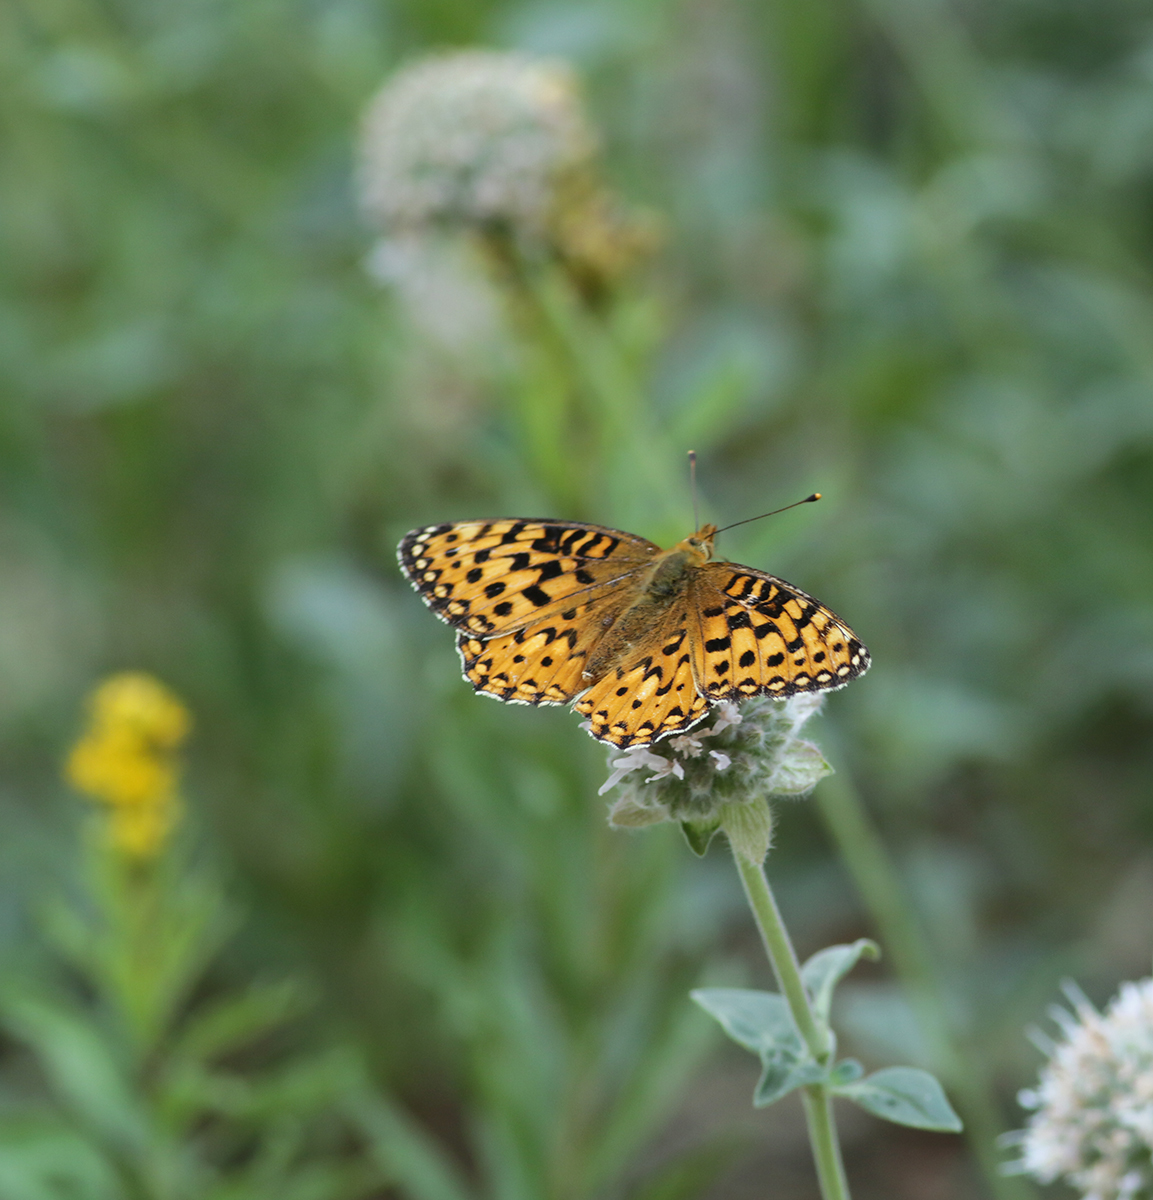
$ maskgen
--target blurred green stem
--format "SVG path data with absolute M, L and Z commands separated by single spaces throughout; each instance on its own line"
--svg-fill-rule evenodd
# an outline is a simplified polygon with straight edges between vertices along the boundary
M 639 386 L 623 356 L 605 328 L 603 322 L 583 309 L 563 278 L 556 272 L 526 271 L 526 282 L 539 309 L 558 336 L 595 406 L 608 446 L 625 437 L 635 418 L 641 399 Z
M 646 418 L 642 367 L 622 342 L 611 318 L 611 309 L 589 310 L 565 273 L 554 265 L 529 260 L 509 240 L 492 235 L 483 245 L 512 304 L 515 319 L 526 343 L 539 355 L 542 351 L 553 361 L 552 375 L 568 384 L 567 395 L 554 394 L 552 415 L 561 439 L 556 457 L 570 473 L 579 470 L 583 487 L 574 482 L 569 486 L 602 509 L 618 478 L 628 478 L 630 491 L 643 490 L 660 494 L 666 490 L 661 464 L 672 459 L 653 446 L 661 440 Z M 588 462 L 596 463 L 601 477 L 574 460 L 573 447 L 581 447 Z M 567 402 L 568 412 L 562 413 L 559 406 Z
M 1002 1175 L 995 1141 L 1001 1129 L 998 1107 L 985 1074 L 974 1055 L 964 1053 L 958 1045 L 942 1003 L 940 986 L 924 934 L 881 838 L 846 772 L 839 772 L 822 780 L 815 793 L 820 812 L 832 835 L 875 924 L 885 950 L 892 955 L 896 970 L 905 986 L 920 1029 L 927 1042 L 935 1066 L 953 1093 L 970 1147 L 981 1168 L 991 1194 L 999 1200 L 1031 1200 L 1037 1193 L 1024 1179 Z
M 751 862 L 734 847 L 733 852 L 739 874 L 781 993 L 787 1001 L 794 1023 L 814 1058 L 823 1064 L 827 1061 L 832 1049 L 828 1032 L 814 1018 L 802 980 L 798 960 L 762 866 Z M 832 1098 L 824 1086 L 817 1084 L 804 1088 L 802 1093 L 810 1141 L 817 1170 L 823 1200 L 849 1200 L 850 1194 L 842 1160 L 832 1107 Z

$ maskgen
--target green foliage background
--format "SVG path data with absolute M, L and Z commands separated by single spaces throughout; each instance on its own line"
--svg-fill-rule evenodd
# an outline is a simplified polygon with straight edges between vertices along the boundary
M 1139 0 L 1021 0 L 948 6 L 938 0 L 639 0 L 578 4 L 474 0 L 8 1 L 0 10 L 0 861 L 0 944 L 10 964 L 38 958 L 37 905 L 75 877 L 77 806 L 57 778 L 86 691 L 103 672 L 150 669 L 185 697 L 198 721 L 188 786 L 197 841 L 245 914 L 221 980 L 299 974 L 323 997 L 300 1040 L 364 1046 L 376 1081 L 491 1198 L 752 1195 L 728 1169 L 749 1147 L 718 1143 L 688 1099 L 692 1074 L 722 1060 L 685 992 L 702 978 L 759 978 L 736 888 L 722 863 L 692 862 L 673 830 L 610 835 L 597 796 L 603 757 L 564 712 L 489 706 L 460 683 L 450 639 L 399 579 L 391 549 L 407 528 L 443 519 L 512 514 L 586 517 L 667 542 L 691 524 L 683 452 L 699 451 L 704 518 L 732 522 L 820 489 L 824 502 L 726 536 L 724 553 L 791 578 L 845 614 L 874 652 L 871 674 L 831 700 L 818 735 L 875 812 L 931 938 L 959 1037 L 1009 1098 L 1036 1064 L 1021 1035 L 1070 971 L 1098 998 L 1148 969 L 1153 880 L 1153 286 L 1153 8 Z M 630 378 L 598 409 L 596 436 L 559 459 L 540 440 L 558 385 L 507 333 L 462 351 L 430 341 L 363 269 L 372 238 L 356 216 L 352 156 L 359 109 L 394 66 L 429 48 L 475 43 L 564 54 L 583 74 L 617 189 L 664 216 L 665 245 L 613 316 Z M 873 931 L 811 804 L 785 808 L 771 865 L 801 950 Z M 905 1038 L 902 1002 L 882 971 L 845 993 L 843 1018 L 862 1056 Z M 11 1113 L 53 1100 L 13 1039 L 2 1100 Z M 912 1134 L 875 1161 L 859 1153 L 878 1196 L 897 1195 Z M 957 1196 L 982 1195 L 952 1149 L 934 1151 Z M 657 1136 L 678 1111 L 685 1142 L 696 1158 L 671 1156 Z M 602 347 L 576 328 L 574 352 L 595 377 Z

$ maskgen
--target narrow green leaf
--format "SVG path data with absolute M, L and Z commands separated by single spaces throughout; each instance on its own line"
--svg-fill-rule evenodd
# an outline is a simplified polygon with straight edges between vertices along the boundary
M 810 998 L 815 1015 L 821 1020 L 828 1022 L 833 994 L 837 985 L 862 957 L 876 961 L 881 953 L 879 946 L 871 940 L 862 938 L 851 944 L 834 945 L 818 952 L 808 959 L 801 969 L 802 978 Z
M 632 1060 L 624 1075 L 612 1109 L 612 1117 L 603 1128 L 596 1144 L 584 1154 L 578 1180 L 589 1195 L 597 1194 L 622 1172 L 666 1119 L 714 1042 L 711 1024 L 680 1001 L 650 1009 L 642 1053 Z
M 64 1120 L 49 1116 L 23 1115 L 0 1122 L 0 1195 L 6 1200 L 59 1200 L 66 1196 L 71 1200 L 118 1200 L 123 1197 L 123 1182 L 105 1156 L 91 1141 L 66 1125 Z
M 864 1079 L 833 1087 L 836 1093 L 852 1100 L 873 1114 L 896 1123 L 916 1128 L 949 1132 L 962 1132 L 962 1122 L 950 1105 L 941 1086 L 934 1076 L 918 1068 L 894 1067 L 878 1071 Z
M 306 1056 L 298 1056 L 279 1068 L 251 1078 L 231 1077 L 235 1085 L 236 1098 L 245 1100 L 249 1117 L 270 1120 L 283 1112 L 292 1112 L 298 1115 L 326 1112 L 359 1081 L 358 1065 L 353 1057 L 340 1047 Z M 204 1077 L 227 1083 L 230 1077 L 219 1073 Z
M 118 1061 L 112 1045 L 91 1021 L 46 996 L 13 991 L 0 998 L 3 1021 L 10 1031 L 33 1049 L 51 1083 L 54 1092 L 83 1124 L 122 1149 L 139 1150 L 149 1142 L 148 1122 L 140 1100 L 128 1081 L 126 1065 Z
M 348 1097 L 347 1110 L 366 1135 L 373 1158 L 389 1179 L 393 1180 L 409 1200 L 474 1200 L 474 1193 L 444 1149 L 414 1121 L 384 1097 L 364 1087 Z
M 752 1052 L 761 1056 L 783 1045 L 797 1047 L 796 1057 L 801 1057 L 801 1040 L 794 1025 L 785 999 L 778 994 L 747 989 L 710 988 L 693 990 L 689 997 L 715 1019 L 730 1038 Z
M 283 983 L 255 985 L 240 995 L 230 995 L 194 1014 L 185 1024 L 173 1049 L 175 1055 L 185 1056 L 201 1061 L 207 1061 L 241 1047 L 306 1011 L 308 1000 L 299 984 L 293 981 Z
M 828 1070 L 813 1059 L 796 1029 L 784 998 L 778 994 L 745 989 L 698 989 L 690 993 L 692 999 L 719 1022 L 729 1038 L 761 1057 L 763 1070 L 754 1095 L 754 1103 L 758 1108 L 772 1103 L 797 1088 L 824 1081 Z

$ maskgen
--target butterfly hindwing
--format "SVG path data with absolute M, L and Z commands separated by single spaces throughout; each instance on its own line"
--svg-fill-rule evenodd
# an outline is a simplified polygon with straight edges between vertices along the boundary
M 484 639 L 462 630 L 456 638 L 465 676 L 476 690 L 506 701 L 535 705 L 568 703 L 588 687 L 588 681 L 582 676 L 589 654 L 603 630 L 606 617 L 610 624 L 627 601 L 627 589 L 617 588 L 565 611 L 569 620 L 541 620 L 526 628 Z
M 446 622 L 471 634 L 486 637 L 530 627 L 555 617 L 571 623 L 575 602 L 583 604 L 627 582 L 628 576 L 648 563 L 659 548 L 645 539 L 599 526 L 572 522 L 518 519 L 447 523 L 413 531 L 402 540 L 398 553 L 402 569 L 430 607 Z
M 688 729 L 706 714 L 709 701 L 697 690 L 689 642 L 693 617 L 685 596 L 669 607 L 664 619 L 645 647 L 595 681 L 573 707 L 589 719 L 591 736 L 621 747 L 652 742 L 660 737 Z
M 833 612 L 812 597 L 780 579 L 750 568 L 714 561 L 704 566 L 693 584 L 695 607 L 700 614 L 699 649 L 696 658 L 699 686 L 711 700 L 736 699 L 765 694 L 779 697 L 839 688 L 864 671 L 869 665 L 868 652 L 852 632 Z

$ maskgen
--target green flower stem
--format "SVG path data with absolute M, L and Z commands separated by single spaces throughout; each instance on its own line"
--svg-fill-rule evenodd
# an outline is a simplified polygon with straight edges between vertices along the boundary
M 823 818 L 875 924 L 886 953 L 891 954 L 897 973 L 905 985 L 920 1029 L 927 1042 L 935 1065 L 954 1095 L 970 1147 L 981 1168 L 990 1193 L 999 1200 L 1030 1200 L 1037 1191 L 1022 1178 L 1002 1176 L 996 1142 L 1002 1123 L 989 1083 L 972 1055 L 965 1055 L 957 1044 L 942 1003 L 940 986 L 924 936 L 883 842 L 848 774 L 841 771 L 821 781 L 815 794 Z
M 596 445 L 590 448 L 603 470 L 603 482 L 594 488 L 603 505 L 606 487 L 612 488 L 617 477 L 630 479 L 630 490 L 665 496 L 670 492 L 662 464 L 674 462 L 678 456 L 643 413 L 645 402 L 642 364 L 623 347 L 605 312 L 592 312 L 583 304 L 562 271 L 525 260 L 514 244 L 489 242 L 489 253 L 522 316 L 529 338 L 553 354 L 574 387 L 572 397 L 575 431 L 596 430 Z
M 831 1094 L 822 1085 L 812 1085 L 802 1089 L 802 1097 L 809 1135 L 822 1196 L 826 1200 L 850 1200 L 849 1187 L 843 1164 L 832 1106 L 833 1102 Z
M 812 1013 L 800 974 L 800 967 L 763 868 L 750 862 L 743 854 L 733 852 L 746 896 L 752 909 L 779 987 L 787 1002 L 795 1024 L 814 1058 L 823 1063 L 829 1055 L 830 1043 L 827 1032 L 819 1027 Z
M 781 993 L 785 998 L 796 1026 L 814 1058 L 823 1063 L 827 1062 L 832 1048 L 828 1032 L 814 1018 L 801 977 L 797 958 L 762 866 L 751 861 L 734 848 L 734 857 L 746 896 L 752 910 Z M 810 1140 L 819 1179 L 823 1200 L 849 1200 L 850 1194 L 841 1156 L 832 1107 L 832 1098 L 823 1085 L 805 1087 L 802 1094 Z

